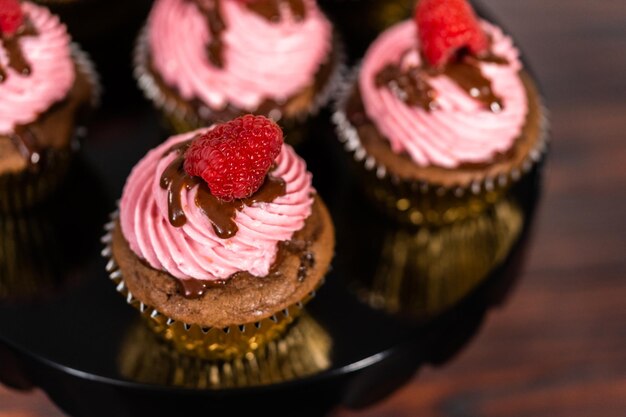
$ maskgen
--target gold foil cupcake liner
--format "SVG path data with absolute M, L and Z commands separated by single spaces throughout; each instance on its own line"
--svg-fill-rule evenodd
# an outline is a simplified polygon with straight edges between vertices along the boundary
M 149 67 L 150 56 L 147 24 L 140 31 L 136 41 L 133 60 L 134 64 L 134 75 L 140 88 L 147 99 L 151 101 L 157 110 L 161 112 L 167 125 L 176 133 L 182 133 L 198 129 L 216 122 L 223 122 L 218 118 L 211 118 L 211 110 L 207 107 L 200 108 L 200 114 L 193 112 L 179 105 L 177 101 L 164 94 L 152 72 Z M 341 84 L 346 71 L 346 59 L 344 47 L 339 35 L 335 33 L 334 37 L 332 54 L 335 63 L 328 81 L 324 86 L 315 96 L 307 111 L 303 112 L 292 118 L 283 118 L 281 114 L 270 113 L 268 117 L 278 121 L 285 132 L 286 140 L 292 144 L 300 143 L 306 135 L 306 123 L 331 101 L 335 91 Z
M 358 298 L 374 308 L 397 314 L 423 319 L 433 317 L 456 304 L 484 281 L 490 273 L 504 262 L 521 234 L 524 223 L 523 211 L 513 199 L 505 198 L 484 210 L 480 215 L 443 226 L 401 227 L 391 229 L 386 232 L 376 270 L 372 275 L 354 277 L 350 283 Z
M 122 375 L 131 380 L 139 382 L 196 389 L 216 389 L 260 386 L 284 382 L 312 375 L 329 368 L 332 343 L 330 336 L 314 319 L 305 313 L 290 327 L 282 337 L 272 340 L 257 349 L 242 356 L 226 360 L 207 360 L 181 353 L 168 343 L 162 340 L 141 322 L 132 326 L 123 342 L 119 355 L 118 366 Z
M 69 145 L 63 149 L 48 149 L 46 156 L 46 162 L 35 167 L 28 167 L 20 172 L 0 174 L 0 212 L 13 213 L 35 206 L 47 198 L 64 180 L 74 155 L 80 147 L 80 141 L 87 135 L 85 126 L 76 125 L 74 131 L 74 135 L 70 140 Z M 76 44 L 70 44 L 71 52 L 78 69 L 87 79 L 92 89 L 91 105 L 95 108 L 99 104 L 101 92 L 99 77 L 88 55 Z
M 225 360 L 243 356 L 258 349 L 273 340 L 281 336 L 302 312 L 305 304 L 309 302 L 316 294 L 316 290 L 324 283 L 324 279 L 320 280 L 315 290 L 309 293 L 306 297 L 282 310 L 276 312 L 270 316 L 253 322 L 235 324 L 221 328 L 185 323 L 166 316 L 155 307 L 148 305 L 137 299 L 127 287 L 122 272 L 114 258 L 111 246 L 112 240 L 112 234 L 119 212 L 114 212 L 111 216 L 111 221 L 105 225 L 106 234 L 102 237 L 102 242 L 105 246 L 101 254 L 107 259 L 106 270 L 116 287 L 117 292 L 125 298 L 127 303 L 137 309 L 146 321 L 148 326 L 159 336 L 170 343 L 180 352 L 205 359 L 221 359 Z
M 528 153 L 522 162 L 508 172 L 493 176 L 487 175 L 466 185 L 456 185 L 451 187 L 422 180 L 409 180 L 401 178 L 392 173 L 387 167 L 367 152 L 361 141 L 358 131 L 348 118 L 344 109 L 360 74 L 360 65 L 357 65 L 338 91 L 335 103 L 335 111 L 332 117 L 337 135 L 344 148 L 351 156 L 364 191 L 388 216 L 400 222 L 415 225 L 431 224 L 440 225 L 449 224 L 470 217 L 478 215 L 501 198 L 511 186 L 517 182 L 544 158 L 548 148 L 548 112 L 539 97 L 539 136 L 534 147 Z

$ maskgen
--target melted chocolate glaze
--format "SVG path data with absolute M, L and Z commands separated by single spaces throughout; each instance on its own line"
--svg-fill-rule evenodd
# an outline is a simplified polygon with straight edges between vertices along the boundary
M 315 265 L 315 257 L 313 253 L 309 251 L 305 251 L 300 257 L 300 264 L 297 275 L 299 282 L 304 281 L 308 273 L 308 270 Z
M 7 35 L 0 32 L 0 41 L 7 54 L 9 63 L 9 67 L 25 77 L 31 74 L 31 68 L 24 55 L 20 43 L 20 38 L 27 36 L 37 36 L 38 32 L 30 20 L 25 20 L 24 24 L 19 28 L 15 34 Z M 30 169 L 34 169 L 37 165 L 43 161 L 43 154 L 35 134 L 28 126 L 17 126 L 10 137 L 16 147 L 28 162 Z M 7 78 L 7 72 L 0 65 L 0 83 L 4 82 Z
M 211 34 L 211 40 L 207 46 L 207 50 L 209 61 L 218 68 L 224 68 L 224 45 L 222 39 L 222 34 L 226 29 L 226 25 L 222 16 L 221 7 L 221 0 L 214 0 L 211 2 L 198 2 L 199 9 L 206 17 L 209 30 Z M 280 21 L 280 7 L 283 2 L 288 4 L 295 20 L 300 21 L 306 17 L 306 8 L 303 0 L 259 0 L 246 2 L 247 8 L 272 22 L 276 22 Z
M 237 233 L 238 228 L 234 220 L 237 210 L 241 211 L 245 205 L 250 206 L 257 202 L 264 202 L 268 203 L 285 194 L 286 185 L 283 179 L 267 175 L 263 184 L 252 196 L 242 199 L 237 199 L 230 201 L 224 201 L 212 195 L 206 182 L 200 178 L 191 176 L 184 170 L 184 155 L 193 139 L 174 146 L 165 153 L 177 152 L 178 156 L 174 159 L 161 175 L 160 186 L 168 191 L 168 217 L 171 225 L 175 227 L 181 227 L 185 224 L 187 219 L 182 206 L 181 195 L 183 188 L 190 190 L 195 186 L 199 186 L 195 199 L 195 204 L 211 222 L 214 230 L 218 237 L 225 239 L 232 237 Z
M 200 9 L 205 16 L 207 20 L 208 27 L 211 34 L 211 39 L 207 47 L 207 49 L 209 60 L 213 65 L 219 68 L 224 68 L 222 33 L 226 30 L 226 25 L 223 19 L 221 11 L 221 0 L 215 0 L 209 5 L 204 3 L 200 3 Z
M 487 108 L 494 112 L 502 111 L 503 107 L 502 99 L 493 92 L 491 81 L 485 77 L 480 69 L 478 60 L 465 58 L 461 61 L 448 64 L 444 69 L 443 73 L 451 79 L 470 96 L 481 103 Z
M 401 100 L 411 106 L 420 107 L 427 111 L 436 110 L 436 92 L 426 80 L 426 76 L 432 76 L 445 75 L 452 80 L 470 96 L 481 103 L 492 112 L 499 112 L 504 108 L 501 98 L 496 95 L 492 88 L 491 81 L 484 76 L 479 65 L 481 61 L 501 65 L 508 64 L 507 60 L 492 53 L 479 57 L 474 57 L 467 54 L 460 54 L 457 59 L 449 63 L 442 69 L 427 67 L 412 67 L 403 71 L 398 65 L 389 64 L 377 73 L 375 83 L 378 88 L 387 87 Z M 421 62 L 427 62 L 423 57 Z
M 306 15 L 306 7 L 303 0 L 258 0 L 254 1 L 250 1 L 246 3 L 248 8 L 259 15 L 272 22 L 279 22 L 281 17 L 280 10 L 282 4 L 286 3 L 290 9 L 296 21 L 301 21 L 305 19 Z
M 35 169 L 40 164 L 44 162 L 43 159 L 44 155 L 34 132 L 27 126 L 17 126 L 14 131 L 10 136 L 11 140 L 22 155 L 28 162 L 30 169 Z
M 500 65 L 505 65 L 509 64 L 509 61 L 505 58 L 501 56 L 495 55 L 492 51 L 488 51 L 488 52 L 482 55 L 481 55 L 479 60 L 486 63 L 490 63 Z
M 17 72 L 25 76 L 30 75 L 31 71 L 31 67 L 24 57 L 19 41 L 21 37 L 30 36 L 37 36 L 38 34 L 36 29 L 29 20 L 26 20 L 24 24 L 20 27 L 16 33 L 12 35 L 7 35 L 0 33 L 0 40 L 8 56 L 9 62 L 9 67 L 13 69 Z M 0 67 L 0 82 L 6 81 L 7 76 L 6 71 Z
M 289 241 L 284 241 L 279 244 L 279 249 L 275 264 L 280 264 L 287 252 L 294 254 L 299 254 L 299 259 L 300 263 L 297 272 L 297 278 L 300 283 L 305 280 L 308 274 L 309 270 L 315 266 L 316 261 L 314 253 L 309 249 L 320 233 L 320 229 L 316 228 L 313 233 L 311 240 L 305 240 L 293 239 Z
M 427 111 L 433 110 L 436 105 L 435 99 L 436 95 L 435 91 L 425 79 L 423 71 L 415 67 L 409 68 L 408 72 L 403 72 L 399 66 L 392 64 L 388 64 L 376 75 L 375 82 L 378 88 L 386 86 L 393 92 L 396 97 L 411 106 L 420 107 Z
M 192 278 L 187 278 L 185 279 L 176 279 L 180 292 L 185 298 L 192 299 L 200 298 L 208 289 L 213 288 L 219 287 L 223 286 L 226 282 L 221 280 L 217 281 L 200 280 Z

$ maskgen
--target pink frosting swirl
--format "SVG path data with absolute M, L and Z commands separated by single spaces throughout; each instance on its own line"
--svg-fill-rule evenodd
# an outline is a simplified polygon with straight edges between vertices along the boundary
M 72 86 L 75 78 L 75 71 L 70 49 L 70 38 L 64 25 L 60 23 L 58 17 L 50 13 L 48 9 L 25 1 L 22 6 L 26 18 L 28 18 L 38 32 L 37 36 L 21 36 L 18 41 L 23 54 L 31 69 L 31 75 L 22 75 L 9 66 L 9 60 L 7 52 L 0 42 L 0 64 L 6 73 L 6 79 L 0 83 L 0 134 L 8 134 L 14 131 L 15 126 L 29 123 L 35 120 L 40 114 L 48 109 L 56 102 L 64 98 Z
M 290 146 L 284 145 L 276 161 L 277 167 L 271 174 L 286 181 L 286 193 L 270 203 L 255 203 L 236 212 L 235 221 L 239 229 L 235 236 L 224 240 L 217 236 L 209 220 L 196 205 L 194 201 L 198 187 L 182 191 L 183 209 L 187 218 L 186 224 L 179 228 L 173 227 L 168 219 L 167 191 L 160 187 L 160 175 L 176 157 L 176 152 L 163 156 L 170 147 L 207 130 L 201 130 L 172 137 L 160 146 L 150 151 L 133 169 L 126 183 L 120 205 L 120 221 L 123 233 L 133 252 L 156 269 L 163 270 L 180 279 L 222 280 L 239 271 L 246 271 L 256 276 L 266 276 L 277 255 L 279 242 L 290 240 L 294 232 L 300 230 L 311 213 L 314 189 L 311 184 L 311 175 L 306 169 L 305 162 L 297 156 Z
M 389 141 L 392 149 L 396 153 L 407 152 L 416 164 L 423 166 L 431 165 L 453 168 L 465 163 L 489 162 L 496 154 L 506 152 L 520 134 L 527 114 L 527 97 L 519 72 L 522 66 L 519 60 L 519 52 L 514 46 L 512 40 L 497 27 L 486 22 L 480 23 L 492 40 L 492 50 L 494 54 L 507 60 L 509 64 L 501 65 L 485 62 L 480 62 L 480 69 L 484 76 L 491 81 L 494 93 L 502 99 L 504 109 L 499 112 L 492 112 L 470 96 L 451 79 L 443 75 L 426 78 L 437 93 L 438 108 L 430 112 L 406 104 L 400 100 L 387 88 L 376 88 L 375 75 L 388 63 L 420 65 L 422 61 L 418 52 L 417 29 L 413 21 L 405 21 L 384 32 L 371 46 L 364 59 L 359 80 L 360 90 L 367 115 Z
M 331 48 L 332 30 L 329 22 L 318 8 L 314 0 L 305 0 L 306 18 L 299 22 L 291 15 L 289 8 L 283 8 L 281 22 L 270 22 L 247 8 L 242 1 L 230 0 L 221 0 L 221 13 L 227 29 L 222 33 L 224 69 L 217 68 L 209 62 L 207 46 L 211 37 L 207 19 L 192 0 L 157 0 L 151 13 L 148 24 L 149 40 L 153 66 L 168 85 L 175 86 L 182 97 L 189 100 L 197 98 L 213 109 L 222 109 L 229 103 L 248 111 L 254 111 L 266 99 L 285 100 L 312 83 L 317 71 L 326 58 Z

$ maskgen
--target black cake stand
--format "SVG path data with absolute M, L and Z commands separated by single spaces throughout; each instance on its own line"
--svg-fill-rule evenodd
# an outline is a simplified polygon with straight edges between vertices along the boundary
M 453 275 L 443 277 L 447 286 L 438 285 L 438 299 L 421 296 L 434 284 L 428 281 L 428 266 L 398 268 L 393 256 L 400 235 L 406 244 L 423 229 L 401 228 L 377 212 L 362 196 L 347 163 L 349 158 L 335 138 L 328 111 L 322 112 L 310 129 L 307 139 L 297 147 L 314 175 L 314 185 L 329 207 L 337 230 L 336 256 L 325 284 L 287 335 L 290 342 L 276 342 L 273 353 L 237 364 L 209 363 L 181 356 L 146 332 L 137 312 L 121 298 L 105 271 L 106 260 L 101 256 L 103 227 L 115 205 L 128 173 L 137 160 L 166 137 L 158 117 L 137 93 L 125 60 L 102 53 L 94 56 L 104 76 L 105 101 L 64 186 L 47 203 L 27 213 L 0 217 L 1 252 L 0 257 L 0 380 L 12 388 L 25 389 L 42 388 L 57 405 L 72 416 L 160 416 L 185 415 L 193 411 L 270 412 L 275 415 L 321 415 L 339 404 L 357 409 L 373 403 L 400 387 L 424 364 L 443 364 L 475 335 L 488 311 L 502 303 L 518 278 L 531 231 L 533 215 L 540 192 L 541 165 L 532 170 L 506 195 L 506 217 L 492 211 L 482 223 L 484 239 L 490 239 L 504 227 L 509 232 L 506 249 L 469 272 L 460 266 Z M 372 297 L 372 291 L 383 272 L 394 273 L 410 292 L 391 302 L 385 299 L 385 290 Z M 463 232 L 431 231 L 445 234 L 462 246 Z M 117 39 L 120 45 L 129 45 L 135 28 Z M 85 49 L 103 52 L 97 44 Z M 518 226 L 509 231 L 510 221 Z

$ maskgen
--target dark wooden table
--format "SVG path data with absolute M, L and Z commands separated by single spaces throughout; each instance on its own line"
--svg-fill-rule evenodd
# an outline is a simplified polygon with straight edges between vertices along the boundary
M 462 352 L 443 367 L 423 369 L 408 385 L 374 407 L 356 412 L 338 409 L 333 417 L 364 416 L 443 416 L 572 417 L 583 416 L 622 417 L 626 415 L 626 5 L 623 0 L 483 0 L 484 4 L 504 23 L 525 51 L 543 85 L 552 120 L 552 149 L 546 178 L 547 182 L 529 258 L 521 281 L 502 307 L 491 311 L 481 330 Z M 20 393 L 0 388 L 0 417 L 53 416 L 63 415 L 42 393 Z

